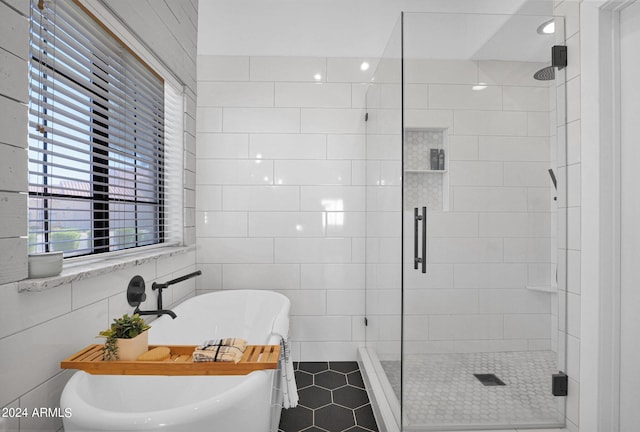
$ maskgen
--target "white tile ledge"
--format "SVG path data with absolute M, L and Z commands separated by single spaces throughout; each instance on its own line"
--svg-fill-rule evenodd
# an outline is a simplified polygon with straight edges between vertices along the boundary
M 65 262 L 61 274 L 53 277 L 32 279 L 27 279 L 17 282 L 17 288 L 18 292 L 37 292 L 42 291 L 73 282 L 83 280 L 134 267 L 159 259 L 179 255 L 195 250 L 195 246 L 167 246 L 144 251 L 139 251 L 108 257 L 99 257 L 89 260 L 82 260 L 74 262 Z
M 530 285 L 526 285 L 526 288 L 530 290 L 544 292 L 553 293 L 557 293 L 558 291 L 557 285 Z

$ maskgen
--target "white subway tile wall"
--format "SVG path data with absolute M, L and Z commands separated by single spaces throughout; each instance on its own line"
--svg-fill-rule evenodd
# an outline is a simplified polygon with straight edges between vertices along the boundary
M 199 56 L 196 194 L 197 263 L 216 273 L 210 280 L 201 279 L 197 286 L 197 293 L 220 289 L 272 289 L 287 295 L 292 301 L 292 335 L 294 358 L 301 360 L 356 360 L 356 347 L 364 343 L 363 321 L 365 298 L 365 176 L 364 93 L 372 72 L 360 71 L 361 59 Z
M 369 88 L 369 123 L 363 122 L 366 82 L 372 77 L 359 69 L 362 59 L 200 56 L 199 87 L 207 92 L 199 95 L 198 110 L 196 210 L 198 263 L 218 270 L 210 285 L 198 284 L 198 293 L 219 289 L 275 289 L 292 299 L 294 355 L 300 360 L 355 360 L 356 347 L 364 343 L 363 315 L 371 317 L 366 333 L 371 341 L 377 340 L 379 354 L 398 348 L 400 298 L 399 289 L 401 174 L 399 138 L 399 87 L 389 80 Z M 407 127 L 448 127 L 451 207 L 449 212 L 431 211 L 429 223 L 429 275 L 422 277 L 406 272 L 406 309 L 409 340 L 422 341 L 412 352 L 449 351 L 468 341 L 466 350 L 509 349 L 547 349 L 551 348 L 554 295 L 525 289 L 529 284 L 550 285 L 555 258 L 551 237 L 556 227 L 548 171 L 556 149 L 549 119 L 555 108 L 549 101 L 550 87 L 531 78 L 538 65 L 527 63 L 431 61 L 414 60 L 404 65 L 407 79 L 405 123 Z M 479 77 L 491 84 L 484 92 L 470 90 Z M 578 201 L 579 191 L 571 190 L 571 200 Z M 407 240 L 407 256 L 413 253 Z

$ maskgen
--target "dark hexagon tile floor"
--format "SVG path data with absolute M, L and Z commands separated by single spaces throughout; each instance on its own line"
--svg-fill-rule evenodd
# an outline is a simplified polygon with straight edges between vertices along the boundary
M 283 409 L 279 428 L 279 432 L 378 432 L 377 426 L 372 409 L 357 362 L 301 362 L 295 364 L 295 373 L 299 396 L 299 403 L 297 407 L 292 409 Z

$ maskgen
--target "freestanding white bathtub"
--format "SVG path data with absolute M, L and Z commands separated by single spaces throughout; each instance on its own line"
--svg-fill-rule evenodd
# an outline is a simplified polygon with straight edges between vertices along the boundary
M 169 432 L 202 431 L 220 432 L 226 431 L 277 432 L 282 404 L 282 392 L 280 388 L 280 369 L 254 372 L 244 376 L 133 376 L 93 375 L 80 371 L 74 374 L 65 387 L 61 397 L 61 409 L 71 409 L 71 417 L 63 419 L 65 432 L 114 431 L 165 431 Z M 288 336 L 290 303 L 287 297 L 274 292 L 255 290 L 235 290 L 210 293 L 191 298 L 172 309 L 178 315 L 174 321 L 166 315 L 152 322 L 148 342 L 154 345 L 198 345 L 209 339 L 227 337 L 245 338 L 251 344 L 279 344 L 282 336 Z

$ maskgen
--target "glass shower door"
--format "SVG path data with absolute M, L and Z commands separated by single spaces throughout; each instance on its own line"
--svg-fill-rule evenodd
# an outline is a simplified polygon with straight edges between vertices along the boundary
M 558 323 L 562 321 L 564 303 L 557 287 L 558 248 L 563 247 L 558 235 L 559 200 L 551 174 L 563 173 L 564 147 L 557 145 L 556 118 L 564 118 L 562 101 L 556 102 L 556 93 L 563 95 L 563 73 L 556 70 L 555 80 L 539 81 L 533 75 L 551 63 L 551 47 L 559 41 L 562 23 L 552 17 L 504 15 L 404 13 L 403 30 L 403 116 L 402 186 L 403 234 L 401 400 L 403 430 L 447 430 L 561 426 L 564 421 L 564 398 L 551 395 L 551 376 L 564 368 L 564 344 Z M 555 22 L 556 34 L 536 32 L 549 22 Z

